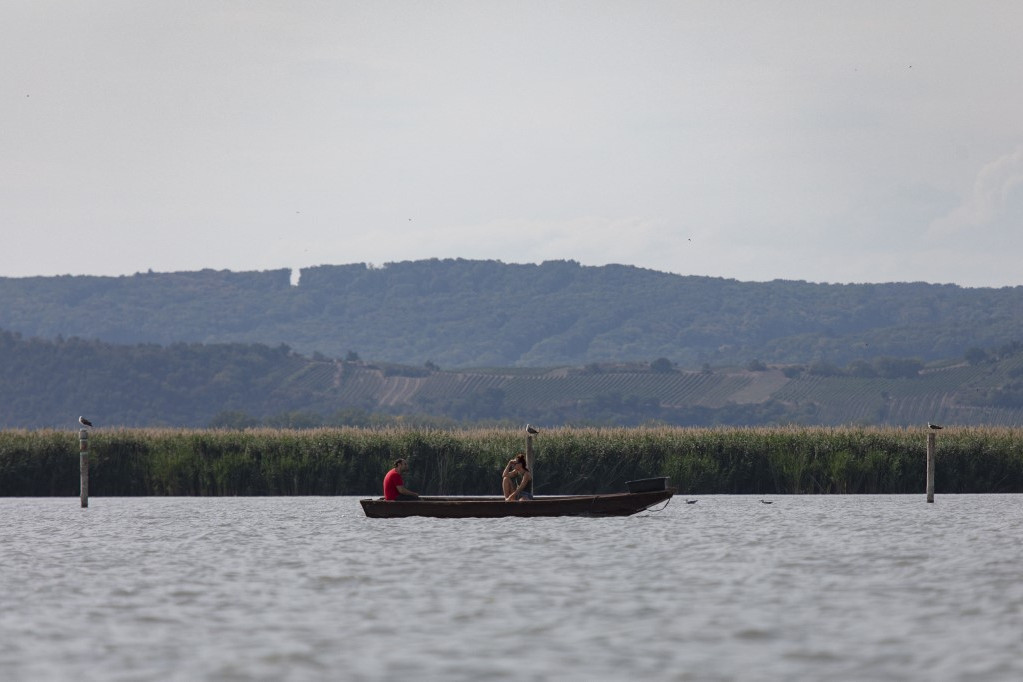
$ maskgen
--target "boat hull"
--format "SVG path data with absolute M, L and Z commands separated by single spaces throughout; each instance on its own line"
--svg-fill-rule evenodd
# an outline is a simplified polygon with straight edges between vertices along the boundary
M 424 497 L 414 501 L 387 501 L 380 498 L 360 500 L 366 516 L 372 518 L 400 518 L 416 516 L 442 518 L 554 517 L 563 516 L 628 516 L 669 500 L 675 492 L 674 487 L 661 490 L 638 493 L 619 493 L 600 495 L 585 495 L 538 497 L 533 500 L 508 502 L 499 497 Z

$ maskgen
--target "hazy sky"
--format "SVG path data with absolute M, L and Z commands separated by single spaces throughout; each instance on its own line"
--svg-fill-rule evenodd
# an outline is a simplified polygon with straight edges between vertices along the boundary
M 173 2 L 1 0 L 0 10 L 0 275 L 109 274 L 210 268 L 239 270 L 452 257 L 527 262 L 571 258 L 589 266 L 620 262 L 664 271 L 761 281 L 778 278 L 830 282 L 930 281 L 977 286 L 1023 285 L 1023 2 L 920 1 L 580 2 L 394 2 L 177 0 Z

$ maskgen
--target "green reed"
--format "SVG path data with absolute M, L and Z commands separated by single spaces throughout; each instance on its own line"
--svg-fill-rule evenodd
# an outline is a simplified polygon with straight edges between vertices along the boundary
M 388 427 L 297 430 L 252 429 L 243 431 L 159 429 L 94 430 L 91 434 L 90 494 L 94 496 L 139 495 L 380 495 L 382 476 L 398 456 L 410 459 L 409 487 L 427 494 L 498 494 L 502 466 L 514 454 L 525 450 L 524 432 L 497 428 L 453 430 Z M 534 438 L 536 494 L 622 491 L 627 480 L 667 475 L 684 494 L 722 494 L 923 493 L 927 433 L 923 429 L 841 428 L 809 427 L 705 429 L 656 427 L 648 428 L 561 428 L 546 430 Z M 938 434 L 936 482 L 937 493 L 1023 492 L 1023 431 L 1009 428 L 948 428 Z M 0 431 L 0 496 L 72 496 L 78 493 L 78 432 L 35 430 Z

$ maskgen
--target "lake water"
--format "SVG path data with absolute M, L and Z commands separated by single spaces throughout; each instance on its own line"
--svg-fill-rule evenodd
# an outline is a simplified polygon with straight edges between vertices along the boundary
M 0 680 L 303 680 L 307 679 L 548 680 L 1023 680 L 1023 496 L 939 496 L 929 505 L 922 496 L 779 496 L 769 506 L 749 496 L 708 496 L 691 505 L 677 497 L 664 511 L 619 519 L 377 520 L 364 518 L 356 498 L 92 498 L 86 510 L 76 498 L 0 499 Z

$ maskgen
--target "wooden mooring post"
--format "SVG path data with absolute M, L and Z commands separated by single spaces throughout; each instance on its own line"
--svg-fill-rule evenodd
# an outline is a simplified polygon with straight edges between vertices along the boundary
M 936 443 L 936 434 L 932 431 L 927 434 L 926 474 L 926 497 L 928 503 L 934 503 L 934 471 Z
M 83 428 L 79 431 L 80 445 L 80 491 L 81 507 L 84 508 L 88 507 L 89 467 L 89 448 L 88 433 L 87 429 Z
M 526 465 L 530 473 L 529 493 L 533 495 L 533 487 L 535 479 L 534 464 L 533 441 L 533 437 L 531 434 L 526 436 Z

